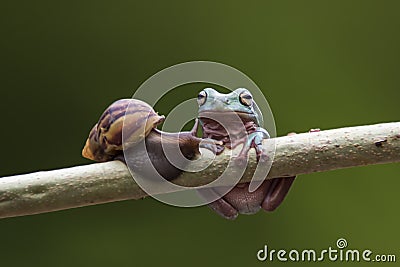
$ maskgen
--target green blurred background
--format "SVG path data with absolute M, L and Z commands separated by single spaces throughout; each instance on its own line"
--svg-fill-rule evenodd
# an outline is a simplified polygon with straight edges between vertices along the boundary
M 245 3 L 206 1 L 187 2 L 101 1 L 3 1 L 0 5 L 0 47 L 1 69 L 0 73 L 2 128 L 1 176 L 91 163 L 79 156 L 88 132 L 106 106 L 118 98 L 130 97 L 138 86 L 156 72 L 174 64 L 194 60 L 207 60 L 225 63 L 241 70 L 254 80 L 263 91 L 274 113 L 278 135 L 293 131 L 301 132 L 316 127 L 323 129 L 399 120 L 400 1 L 270 1 Z M 275 212 L 240 217 L 234 222 L 222 219 L 205 207 L 188 209 L 167 206 L 149 198 L 141 201 L 127 201 L 30 216 L 0 220 L 0 266 L 207 266 L 211 265 L 256 266 L 271 264 L 258 262 L 255 255 L 265 244 L 274 249 L 309 248 L 320 249 L 335 245 L 337 238 L 346 237 L 350 248 L 369 249 L 376 253 L 400 254 L 399 209 L 399 163 L 300 176 L 283 205 Z M 171 98 L 156 109 L 166 115 L 170 105 L 177 105 L 181 99 Z M 194 97 L 201 88 L 184 91 L 183 99 Z M 326 261 L 326 265 L 340 265 Z

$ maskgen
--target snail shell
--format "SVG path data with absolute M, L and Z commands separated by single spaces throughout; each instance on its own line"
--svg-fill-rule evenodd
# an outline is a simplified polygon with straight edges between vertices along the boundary
M 123 149 L 122 138 L 122 132 L 124 127 L 124 147 L 131 147 L 143 140 L 159 124 L 164 121 L 164 117 L 157 114 L 151 106 L 144 102 L 136 99 L 121 99 L 110 105 L 104 112 L 97 123 L 92 129 L 87 140 L 82 152 L 83 157 L 97 161 L 106 161 L 113 160 L 116 156 L 121 155 Z

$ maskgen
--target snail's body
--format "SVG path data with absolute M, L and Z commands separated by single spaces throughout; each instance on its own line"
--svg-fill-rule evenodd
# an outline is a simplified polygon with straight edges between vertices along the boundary
M 178 147 L 185 159 L 191 160 L 196 158 L 200 154 L 199 150 L 199 146 L 201 139 L 193 136 L 191 132 L 167 133 L 154 129 L 144 139 L 146 149 L 141 149 L 137 147 L 128 148 L 125 152 L 129 156 L 125 159 L 122 155 L 114 159 L 124 161 L 129 164 L 130 169 L 140 173 L 144 176 L 150 178 L 154 172 L 146 169 L 152 166 L 162 177 L 168 180 L 172 180 L 181 174 L 182 170 L 175 166 L 183 166 L 184 162 L 180 161 L 175 165 L 170 162 L 171 160 L 166 157 L 165 151 L 172 151 Z M 145 161 L 150 158 L 151 165 Z

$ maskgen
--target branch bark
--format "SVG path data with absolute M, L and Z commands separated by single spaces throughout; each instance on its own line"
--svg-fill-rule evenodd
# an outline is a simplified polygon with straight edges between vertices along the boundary
M 114 162 L 98 163 L 56 170 L 38 172 L 0 178 L 0 218 L 28 215 L 85 206 L 122 200 L 143 198 L 147 195 L 135 182 L 125 165 L 121 162 L 113 161 Z M 264 148 L 269 155 L 276 149 L 271 169 L 266 179 L 312 173 L 357 166 L 395 162 L 400 162 L 400 122 L 343 128 L 268 139 L 264 143 Z M 197 173 L 184 173 L 176 179 L 176 183 L 187 186 L 198 186 L 212 181 L 217 178 L 219 173 L 225 169 L 230 158 L 230 154 L 227 150 L 226 153 L 219 155 L 207 169 Z M 240 182 L 249 182 L 256 165 L 255 155 L 252 153 L 249 160 L 249 164 L 245 173 Z

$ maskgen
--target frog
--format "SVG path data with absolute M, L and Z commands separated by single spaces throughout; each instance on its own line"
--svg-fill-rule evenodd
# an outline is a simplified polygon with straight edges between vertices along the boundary
M 245 88 L 239 88 L 227 94 L 221 93 L 212 88 L 205 88 L 199 93 L 197 98 L 198 106 L 198 119 L 202 132 L 202 138 L 213 139 L 223 143 L 216 145 L 216 154 L 219 155 L 226 149 L 231 150 L 242 144 L 242 147 L 235 161 L 240 165 L 247 161 L 247 157 L 250 149 L 254 148 L 256 153 L 257 161 L 261 164 L 268 160 L 268 155 L 264 152 L 262 144 L 264 139 L 270 138 L 268 131 L 263 128 L 263 118 L 260 110 L 253 98 L 253 96 L 249 90 Z M 236 218 L 240 214 L 255 214 L 261 209 L 269 212 L 273 211 L 280 206 L 297 176 L 290 176 L 264 180 L 256 190 L 250 192 L 250 183 L 239 183 L 235 187 L 222 197 L 208 204 L 210 208 L 223 217 L 232 220 Z

